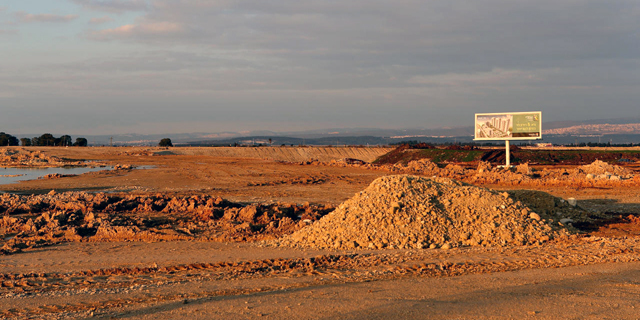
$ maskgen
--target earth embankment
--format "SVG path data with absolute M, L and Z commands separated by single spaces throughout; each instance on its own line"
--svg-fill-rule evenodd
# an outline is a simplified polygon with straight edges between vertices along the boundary
M 230 157 L 239 158 L 254 158 L 293 162 L 300 162 L 312 160 L 316 160 L 325 162 L 347 158 L 352 158 L 370 162 L 394 149 L 393 148 L 365 147 L 346 147 L 342 148 L 338 147 L 213 147 L 207 148 L 199 147 L 197 148 L 172 148 L 170 152 L 174 154 L 184 155 L 205 156 Z

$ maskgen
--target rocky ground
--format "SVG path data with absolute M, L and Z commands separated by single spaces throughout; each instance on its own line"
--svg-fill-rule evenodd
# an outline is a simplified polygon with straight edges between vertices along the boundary
M 558 168 L 521 165 L 509 171 L 481 162 L 472 168 L 452 164 L 442 167 L 423 159 L 405 164 L 377 166 L 352 158 L 295 161 L 265 160 L 265 153 L 253 158 L 234 158 L 150 148 L 34 148 L 19 152 L 67 162 L 99 161 L 120 168 L 70 177 L 55 177 L 0 187 L 8 194 L 0 194 L 0 317 L 37 319 L 98 318 L 345 318 L 537 318 L 595 317 L 635 318 L 638 288 L 636 277 L 640 263 L 640 185 L 636 170 L 597 161 L 589 165 Z M 288 150 L 286 157 L 302 154 Z M 144 171 L 134 167 L 155 166 Z M 562 298 L 564 305 L 552 302 Z
M 284 234 L 289 234 L 306 226 L 334 209 L 330 206 L 303 204 L 244 204 L 230 202 L 218 197 L 203 196 L 171 197 L 160 194 L 149 196 L 134 195 L 118 196 L 102 193 L 70 192 L 59 194 L 53 191 L 45 195 L 0 195 L 0 234 L 4 235 L 4 245 L 0 250 L 4 254 L 18 253 L 30 249 L 44 247 L 64 242 L 189 241 L 242 242 L 276 238 Z

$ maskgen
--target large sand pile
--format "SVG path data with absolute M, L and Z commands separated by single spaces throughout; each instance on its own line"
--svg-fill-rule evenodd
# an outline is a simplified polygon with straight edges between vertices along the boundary
M 308 227 L 280 240 L 280 244 L 305 247 L 345 249 L 360 248 L 406 248 L 451 247 L 463 245 L 518 245 L 540 243 L 568 233 L 565 227 L 553 219 L 559 220 L 562 216 L 555 213 L 552 217 L 539 214 L 519 201 L 515 200 L 506 192 L 501 193 L 445 178 L 428 178 L 404 175 L 379 177 L 367 188 L 342 204 L 334 211 Z M 567 204 L 565 210 L 573 210 Z

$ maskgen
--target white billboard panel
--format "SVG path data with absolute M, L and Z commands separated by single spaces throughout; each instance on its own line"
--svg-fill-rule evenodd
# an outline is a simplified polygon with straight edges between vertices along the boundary
M 541 112 L 538 111 L 534 112 L 522 112 L 500 113 L 487 113 L 475 114 L 474 140 L 529 140 L 542 139 L 541 118 Z

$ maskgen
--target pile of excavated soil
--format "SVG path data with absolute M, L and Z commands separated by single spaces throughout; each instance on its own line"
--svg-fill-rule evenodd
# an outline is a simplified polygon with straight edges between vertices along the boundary
M 583 172 L 587 174 L 598 175 L 604 175 L 604 174 L 621 176 L 626 177 L 634 174 L 631 170 L 616 165 L 612 165 L 603 161 L 597 160 L 592 163 L 588 165 L 585 165 L 578 167 L 578 170 Z
M 221 198 L 206 195 L 186 197 L 172 197 L 160 194 L 154 196 L 132 195 L 120 196 L 100 193 L 94 194 L 81 192 L 51 193 L 44 195 L 33 195 L 27 196 L 7 194 L 0 194 L 0 255 L 13 253 L 23 250 L 63 242 L 81 241 L 85 242 L 102 241 L 155 241 L 178 240 L 217 241 L 254 241 L 274 238 L 297 231 L 334 209 L 329 206 L 305 204 L 301 205 L 280 203 L 272 204 L 252 204 L 248 205 L 230 202 Z
M 407 164 L 399 163 L 392 165 L 386 165 L 378 168 L 399 174 L 413 174 L 444 177 L 455 179 L 475 184 L 498 184 L 539 186 L 558 185 L 578 185 L 584 187 L 619 185 L 617 186 L 635 185 L 640 178 L 631 170 L 598 160 L 590 164 L 571 169 L 545 169 L 537 172 L 526 163 L 516 166 L 515 170 L 507 170 L 498 167 L 494 167 L 488 162 L 479 162 L 476 170 L 466 169 L 456 165 L 450 164 L 442 168 L 427 159 L 413 160 Z
M 579 210 L 559 201 L 549 206 L 557 209 L 544 212 L 550 215 L 534 212 L 530 207 L 515 199 L 508 193 L 477 187 L 447 178 L 428 178 L 406 175 L 379 177 L 366 189 L 340 205 L 336 210 L 309 226 L 279 240 L 276 244 L 305 247 L 342 249 L 365 248 L 375 249 L 386 248 L 420 248 L 451 247 L 469 245 L 499 246 L 504 245 L 525 245 L 541 243 L 557 237 L 565 236 L 576 229 L 557 222 L 564 217 L 563 211 Z

